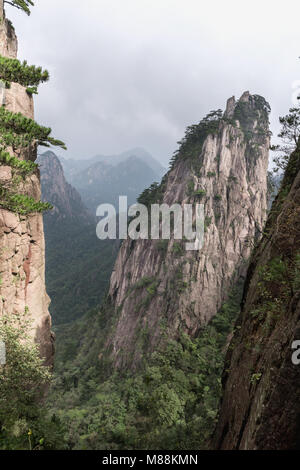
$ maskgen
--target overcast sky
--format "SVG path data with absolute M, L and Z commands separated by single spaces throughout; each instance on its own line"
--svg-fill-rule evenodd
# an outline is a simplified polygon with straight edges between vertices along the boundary
M 300 56 L 299 0 L 272 1 L 253 0 L 249 3 L 238 0 L 217 1 L 186 0 L 37 0 L 30 18 L 7 6 L 7 16 L 13 20 L 19 39 L 19 57 L 33 64 L 41 65 L 50 71 L 52 81 L 40 86 L 40 94 L 36 99 L 36 119 L 42 124 L 51 126 L 55 137 L 64 139 L 68 146 L 67 158 L 86 158 L 98 154 L 114 154 L 138 146 L 144 147 L 165 165 L 177 147 L 176 142 L 182 138 L 186 126 L 197 122 L 211 109 L 224 108 L 227 98 L 233 95 L 239 97 L 245 90 L 262 95 L 270 102 L 272 109 L 272 129 L 276 134 L 278 116 L 286 113 L 292 102 L 293 85 L 297 82 L 300 90 Z

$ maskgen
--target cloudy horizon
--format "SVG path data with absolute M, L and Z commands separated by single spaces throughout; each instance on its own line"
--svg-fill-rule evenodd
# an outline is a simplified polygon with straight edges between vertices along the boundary
M 287 0 L 284 5 L 280 1 L 264 2 L 253 1 L 250 8 L 235 0 L 205 3 L 194 0 L 163 0 L 159 2 L 144 0 L 88 0 L 74 6 L 73 0 L 37 0 L 30 18 L 26 17 L 7 5 L 6 14 L 14 23 L 19 41 L 19 58 L 48 69 L 51 77 L 50 82 L 40 86 L 39 96 L 35 98 L 36 120 L 42 124 L 52 127 L 54 136 L 67 142 L 68 152 L 59 154 L 68 158 L 89 158 L 97 154 L 117 154 L 135 147 L 143 147 L 166 167 L 187 126 L 197 122 L 212 109 L 225 108 L 226 100 L 234 94 L 238 99 L 245 90 L 264 96 L 272 107 L 271 129 L 275 135 L 278 131 L 278 116 L 286 114 L 292 103 L 293 88 L 300 80 L 298 11 L 300 6 L 295 1 Z

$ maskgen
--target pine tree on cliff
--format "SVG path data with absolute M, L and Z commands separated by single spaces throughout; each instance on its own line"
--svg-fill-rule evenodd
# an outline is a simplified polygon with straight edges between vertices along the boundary
M 26 150 L 33 154 L 38 146 L 58 146 L 66 150 L 65 144 L 60 140 L 54 139 L 51 135 L 51 129 L 40 125 L 33 120 L 20 113 L 11 112 L 5 108 L 5 100 L 0 109 L 0 162 L 22 171 L 23 174 L 28 174 L 33 172 L 37 169 L 37 165 L 31 161 L 35 159 L 24 160 L 22 156 Z M 6 89 L 10 89 L 13 82 L 26 88 L 26 92 L 30 96 L 37 93 L 38 85 L 49 80 L 49 72 L 33 65 L 28 65 L 26 61 L 21 62 L 16 58 L 5 57 L 0 55 L 0 84 Z M 20 214 L 26 214 L 32 212 L 40 212 L 51 208 L 50 204 L 35 201 L 27 196 L 15 193 L 5 188 L 0 188 L 0 206 L 7 209 Z M 21 10 L 29 15 L 30 9 L 34 4 L 31 0 L 0 0 L 0 8 L 2 9 L 4 4 L 8 4 Z M 1 12 L 3 17 L 5 12 Z
M 4 3 L 8 4 L 14 7 L 23 11 L 28 15 L 30 15 L 31 12 L 30 9 L 31 6 L 34 6 L 34 4 L 32 0 L 14 0 L 8 1 L 10 0 L 4 0 Z

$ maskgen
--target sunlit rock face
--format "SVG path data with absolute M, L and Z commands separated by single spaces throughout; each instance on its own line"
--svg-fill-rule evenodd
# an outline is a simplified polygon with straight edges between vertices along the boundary
M 136 368 L 140 363 L 142 356 L 156 349 L 163 337 L 176 338 L 182 331 L 194 336 L 217 312 L 227 297 L 232 286 L 241 276 L 245 276 L 249 258 L 253 245 L 260 237 L 266 218 L 267 200 L 267 173 L 270 139 L 268 114 L 270 110 L 264 98 L 245 92 L 237 102 L 234 97 L 228 100 L 226 111 L 220 119 L 216 130 L 208 134 L 203 141 L 196 143 L 188 158 L 178 158 L 172 168 L 164 179 L 161 188 L 160 201 L 170 205 L 199 202 L 204 204 L 205 220 L 204 247 L 199 251 L 185 251 L 185 243 L 172 239 L 166 242 L 151 240 L 124 240 L 111 278 L 109 296 L 115 312 L 114 326 L 106 344 L 108 353 L 114 367 L 121 368 L 125 367 Z
M 49 298 L 46 292 L 45 281 L 45 253 L 43 219 L 41 214 L 32 214 L 25 217 L 0 208 L 0 315 L 11 315 L 28 311 L 33 319 L 33 326 L 32 335 L 39 345 L 41 354 L 45 359 L 46 364 L 51 365 L 53 361 L 54 351 L 54 338 L 51 332 L 51 319 L 48 310 Z M 21 194 L 25 194 L 39 200 L 41 195 L 39 171 L 22 179 L 17 171 L 6 165 L 0 163 L 0 185 L 13 190 Z M 11 88 L 7 89 L 2 88 L 0 94 L 1 102 L 8 110 L 16 113 L 20 112 L 28 118 L 34 118 L 33 99 L 22 86 L 12 83 Z M 0 0 L 0 55 L 16 59 L 18 46 L 17 39 L 14 29 L 3 13 L 3 0 Z M 36 160 L 36 148 L 34 147 L 23 151 L 19 158 L 32 161 Z

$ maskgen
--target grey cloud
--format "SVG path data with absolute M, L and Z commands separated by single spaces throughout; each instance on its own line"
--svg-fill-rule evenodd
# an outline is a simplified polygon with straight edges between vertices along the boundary
M 292 83 L 300 77 L 298 15 L 300 6 L 296 1 L 276 2 L 252 1 L 247 9 L 245 3 L 232 0 L 215 2 L 171 0 L 88 0 L 81 2 L 70 0 L 38 0 L 30 19 L 7 7 L 7 14 L 14 22 L 20 42 L 20 57 L 48 68 L 51 73 L 51 82 L 42 86 L 36 101 L 36 119 L 52 127 L 56 137 L 65 139 L 69 149 L 67 155 L 76 158 L 84 158 L 99 153 L 114 153 L 138 146 L 145 148 L 166 165 L 183 134 L 186 126 L 199 121 L 209 110 L 224 107 L 227 98 L 233 94 L 238 96 L 245 90 L 264 95 L 272 107 L 272 129 L 276 134 L 278 115 L 285 114 L 291 104 Z

